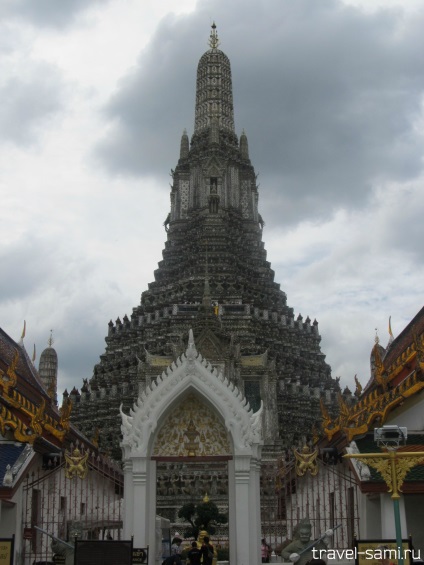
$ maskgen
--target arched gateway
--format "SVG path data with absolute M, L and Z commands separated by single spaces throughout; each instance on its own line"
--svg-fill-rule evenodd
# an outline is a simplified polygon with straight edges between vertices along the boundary
M 163 443 L 164 432 L 169 425 L 169 418 L 176 408 L 194 397 L 197 401 L 192 404 L 199 407 L 206 406 L 211 418 L 216 421 L 216 429 L 223 431 L 217 441 L 201 447 L 200 453 L 208 454 L 224 446 L 230 451 L 228 458 L 229 510 L 230 562 L 239 565 L 257 565 L 260 561 L 260 466 L 262 441 L 261 432 L 262 407 L 254 414 L 242 393 L 197 352 L 192 331 L 190 330 L 188 347 L 185 353 L 162 374 L 158 381 L 141 395 L 128 416 L 121 411 L 123 438 L 122 442 L 125 482 L 124 536 L 134 535 L 134 545 L 140 547 L 149 546 L 149 565 L 154 565 L 156 551 L 155 542 L 156 492 L 156 454 Z M 200 450 L 198 445 L 192 451 L 192 456 Z M 180 455 L 176 445 L 175 456 Z

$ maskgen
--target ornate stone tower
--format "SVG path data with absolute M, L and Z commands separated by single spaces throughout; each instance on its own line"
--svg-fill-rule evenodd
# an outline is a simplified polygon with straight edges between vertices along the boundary
M 57 404 L 57 383 L 58 363 L 58 359 L 56 351 L 52 346 L 53 344 L 52 332 L 48 341 L 48 347 L 44 349 L 40 357 L 39 366 L 39 374 L 44 386 L 56 406 Z
M 182 134 L 179 160 L 172 174 L 171 209 L 165 221 L 167 236 L 163 257 L 147 290 L 142 293 L 140 304 L 134 308 L 131 316 L 109 322 L 106 350 L 95 367 L 92 379 L 85 380 L 80 392 L 73 390 L 70 396 L 74 404 L 73 421 L 91 438 L 100 429 L 100 445 L 118 459 L 121 455 L 119 405 L 123 402 L 126 412 L 139 394 L 185 349 L 188 333 L 192 327 L 198 351 L 244 392 L 254 411 L 264 402 L 264 455 L 275 460 L 283 447 L 302 442 L 320 416 L 319 402 L 322 396 L 331 405 L 339 389 L 338 383 L 331 378 L 330 370 L 320 349 L 318 322 L 295 316 L 274 277 L 262 240 L 263 222 L 258 210 L 258 192 L 255 172 L 249 157 L 247 135 L 243 132 L 239 139 L 235 132 L 230 61 L 220 49 L 215 25 L 213 24 L 208 49 L 198 63 L 194 133 L 190 142 L 186 131 Z

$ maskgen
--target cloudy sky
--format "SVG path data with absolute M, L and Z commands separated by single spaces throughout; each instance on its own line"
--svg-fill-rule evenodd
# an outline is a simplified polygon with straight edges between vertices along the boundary
M 0 326 L 18 341 L 26 319 L 25 345 L 31 356 L 34 342 L 39 356 L 53 328 L 60 365 L 59 391 L 81 385 L 103 352 L 108 321 L 130 313 L 153 276 L 165 239 L 163 223 L 169 209 L 169 171 L 177 164 L 181 131 L 193 132 L 196 65 L 206 46 L 212 20 L 216 21 L 222 48 L 232 63 L 236 130 L 248 134 L 251 161 L 259 174 L 260 210 L 265 221 L 264 240 L 277 279 L 296 313 L 318 319 L 323 349 L 335 375 L 352 388 L 355 373 L 364 385 L 369 376 L 369 355 L 377 329 L 382 343 L 386 345 L 389 315 L 396 336 L 423 305 L 424 129 L 423 99 L 424 85 L 424 4 L 419 0 L 160 0 L 2 0 L 0 7 L 0 243 Z

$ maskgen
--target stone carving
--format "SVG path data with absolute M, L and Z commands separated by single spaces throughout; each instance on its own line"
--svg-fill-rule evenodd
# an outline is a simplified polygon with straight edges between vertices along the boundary
M 245 450 L 261 442 L 261 427 L 262 407 L 254 415 L 247 401 L 237 387 L 214 368 L 197 352 L 194 342 L 193 333 L 190 329 L 188 346 L 185 354 L 180 357 L 154 382 L 141 395 L 130 411 L 130 416 L 124 413 L 121 406 L 120 410 L 122 421 L 121 429 L 123 436 L 122 447 L 131 453 L 146 456 L 148 452 L 148 445 L 155 430 L 161 413 L 168 409 L 170 396 L 176 397 L 190 389 L 197 390 L 201 396 L 209 398 L 223 417 L 226 430 L 231 433 L 234 446 L 237 450 Z M 222 448 L 223 435 L 222 431 L 219 436 Z M 178 442 L 181 438 L 185 441 L 183 436 L 178 436 Z
M 224 426 L 206 404 L 191 393 L 182 403 L 176 406 L 158 433 L 152 455 L 159 456 L 183 456 L 190 455 L 189 448 L 190 441 L 187 435 L 187 431 L 191 423 L 195 430 L 193 441 L 194 445 L 193 454 L 198 456 L 231 454 L 229 438 Z

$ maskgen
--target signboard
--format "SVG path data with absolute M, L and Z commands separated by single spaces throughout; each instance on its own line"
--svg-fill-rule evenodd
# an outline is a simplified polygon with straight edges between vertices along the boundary
M 148 548 L 133 548 L 132 557 L 132 564 L 135 565 L 143 564 L 147 564 L 148 560 Z
M 0 538 L 0 565 L 13 565 L 14 545 L 14 537 L 10 538 Z
M 82 540 L 76 539 L 75 544 L 75 565 L 132 565 L 133 541 L 128 541 L 91 540 Z

